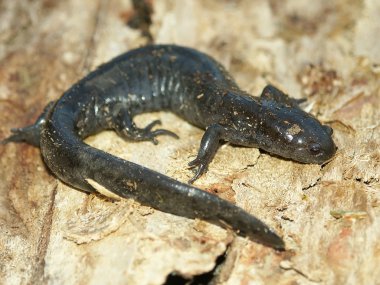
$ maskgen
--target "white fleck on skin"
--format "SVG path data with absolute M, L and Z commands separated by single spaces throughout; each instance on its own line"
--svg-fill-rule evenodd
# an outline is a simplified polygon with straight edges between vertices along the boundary
M 293 140 L 293 136 L 289 134 L 286 134 L 286 137 L 289 142 L 291 142 Z
M 111 192 L 103 186 L 98 183 L 95 181 L 89 178 L 88 178 L 84 180 L 90 184 L 90 185 L 96 189 L 96 191 L 105 196 L 114 200 L 120 201 L 121 199 L 121 197 Z

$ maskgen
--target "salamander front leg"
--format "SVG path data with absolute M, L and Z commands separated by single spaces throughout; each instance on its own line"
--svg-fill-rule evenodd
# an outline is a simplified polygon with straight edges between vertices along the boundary
M 199 151 L 197 156 L 195 160 L 191 161 L 188 165 L 191 167 L 198 167 L 195 173 L 194 177 L 189 180 L 189 183 L 192 183 L 200 177 L 207 169 L 209 164 L 212 160 L 220 144 L 220 140 L 224 138 L 225 130 L 221 125 L 215 124 L 208 127 L 202 138 Z
M 162 124 L 160 120 L 156 120 L 152 122 L 143 128 L 138 128 L 133 121 L 127 110 L 122 109 L 118 113 L 113 119 L 112 127 L 117 133 L 121 137 L 128 140 L 137 141 L 151 141 L 155 144 L 159 144 L 156 137 L 162 135 L 167 135 L 175 138 L 179 138 L 176 134 L 168 130 L 164 129 L 160 129 L 152 130 L 155 126 Z

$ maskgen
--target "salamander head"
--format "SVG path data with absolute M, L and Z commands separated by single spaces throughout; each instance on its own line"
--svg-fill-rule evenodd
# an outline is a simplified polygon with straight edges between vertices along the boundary
M 273 103 L 263 107 L 267 115 L 263 120 L 261 131 L 263 138 L 264 144 L 261 148 L 271 153 L 303 163 L 312 163 L 321 164 L 331 159 L 334 155 L 337 149 L 332 138 L 333 131 L 328 125 L 323 125 L 314 117 L 300 109 L 295 107 L 280 105 Z

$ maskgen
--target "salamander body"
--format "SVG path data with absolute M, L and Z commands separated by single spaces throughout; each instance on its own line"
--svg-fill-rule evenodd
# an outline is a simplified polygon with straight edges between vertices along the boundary
M 156 144 L 158 135 L 177 136 L 168 130 L 153 128 L 161 122 L 155 121 L 143 128 L 137 127 L 133 120 L 134 116 L 141 113 L 163 110 L 171 111 L 196 126 L 206 130 L 201 142 L 197 158 L 188 164 L 196 169 L 192 182 L 204 173 L 222 141 L 238 145 L 259 148 L 271 153 L 303 163 L 324 163 L 334 156 L 336 148 L 331 136 L 333 130 L 299 108 L 298 102 L 271 85 L 265 87 L 260 97 L 252 97 L 240 89 L 224 68 L 208 55 L 190 48 L 171 45 L 152 45 L 133 50 L 119 56 L 103 65 L 75 84 L 56 101 L 49 104 L 34 124 L 24 128 L 12 129 L 13 134 L 1 143 L 25 141 L 40 148 L 44 161 L 53 174 L 69 185 L 87 192 L 95 192 L 98 185 L 121 197 L 132 198 L 143 204 L 165 212 L 190 218 L 199 218 L 231 229 L 254 240 L 277 249 L 285 248 L 282 239 L 262 222 L 238 207 L 214 195 L 187 184 L 179 182 L 164 175 L 94 148 L 84 143 L 82 139 L 106 129 L 111 129 L 126 140 L 139 141 L 149 140 Z

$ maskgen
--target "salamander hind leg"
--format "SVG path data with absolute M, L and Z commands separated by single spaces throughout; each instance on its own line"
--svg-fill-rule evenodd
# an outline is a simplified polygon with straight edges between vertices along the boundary
M 40 134 L 42 129 L 45 124 L 47 118 L 50 111 L 54 107 L 54 102 L 50 102 L 45 108 L 42 114 L 38 118 L 34 124 L 26 127 L 20 128 L 15 128 L 11 129 L 12 135 L 5 139 L 1 141 L 0 140 L 0 144 L 6 144 L 10 142 L 25 142 L 32 145 L 39 147 L 40 143 Z
M 168 130 L 164 129 L 152 129 L 156 126 L 161 124 L 161 120 L 156 120 L 152 122 L 143 128 L 138 128 L 131 118 L 131 116 L 126 108 L 121 108 L 111 119 L 111 128 L 114 129 L 119 136 L 127 140 L 138 141 L 150 141 L 155 144 L 158 144 L 157 136 L 166 135 L 176 138 L 179 138 L 176 134 Z

